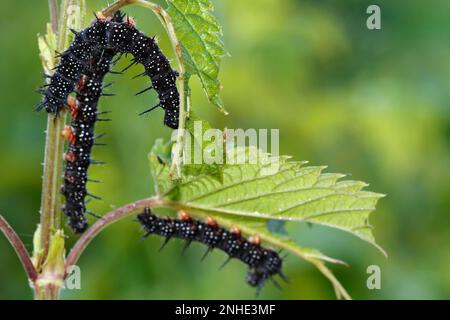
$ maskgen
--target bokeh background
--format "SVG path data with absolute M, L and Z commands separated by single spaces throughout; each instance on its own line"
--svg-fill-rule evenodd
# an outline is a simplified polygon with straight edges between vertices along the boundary
M 288 227 L 301 244 L 318 248 L 328 255 L 347 261 L 351 267 L 332 266 L 333 271 L 355 299 L 429 299 L 450 298 L 450 47 L 450 4 L 447 0 L 423 1 L 377 1 L 382 11 L 382 31 L 369 31 L 366 27 L 366 9 L 373 1 L 251 0 L 216 0 L 216 13 L 224 28 L 224 41 L 231 56 L 222 63 L 223 98 L 230 115 L 224 116 L 208 103 L 197 80 L 193 84 L 193 104 L 197 114 L 207 119 L 217 128 L 280 128 L 281 152 L 316 165 L 328 164 L 330 172 L 341 172 L 370 183 L 370 190 L 387 194 L 371 218 L 377 240 L 389 253 L 388 260 L 374 248 L 351 235 L 327 228 L 295 224 Z M 18 231 L 30 250 L 33 231 L 38 221 L 46 114 L 31 111 L 40 98 L 34 91 L 43 82 L 36 35 L 45 31 L 48 14 L 47 2 L 9 1 L 2 5 L 9 18 L 0 20 L 0 86 L 1 90 L 0 145 L 0 211 Z M 196 244 L 183 256 L 179 255 L 183 244 L 174 241 L 161 253 L 156 252 L 161 240 L 154 238 L 139 243 L 140 229 L 131 218 L 110 227 L 93 242 L 79 262 L 82 272 L 82 289 L 62 292 L 65 299 L 171 299 L 254 298 L 254 290 L 244 283 L 245 267 L 235 260 L 223 270 L 217 270 L 225 256 L 217 251 L 203 262 L 199 261 L 205 247 Z M 103 197 L 103 201 L 89 203 L 91 210 L 104 214 L 112 208 L 152 194 L 152 184 L 146 156 L 157 136 L 169 138 L 170 130 L 162 126 L 162 111 L 158 110 L 143 118 L 136 115 L 156 101 L 154 93 L 136 97 L 132 95 L 146 85 L 145 80 L 129 80 L 142 69 L 134 68 L 124 76 L 109 76 L 115 83 L 112 90 L 117 96 L 103 98 L 99 108 L 112 110 L 113 122 L 99 124 L 97 132 L 108 132 L 104 140 L 109 147 L 94 149 L 94 157 L 110 163 L 106 166 L 90 168 L 90 176 L 103 180 L 102 184 L 89 186 L 92 192 Z M 286 261 L 286 271 L 291 281 L 281 292 L 269 283 L 260 295 L 262 299 L 334 299 L 333 289 L 316 269 L 291 254 Z M 4 237 L 0 235 L 0 299 L 30 299 L 32 295 L 20 265 Z M 164 52 L 173 57 L 167 37 L 153 14 L 135 6 L 125 10 L 135 17 L 141 29 L 150 34 L 158 34 Z M 373 264 L 381 266 L 382 290 L 368 290 L 366 268 Z M 100 10 L 106 1 L 88 1 L 90 12 Z M 71 234 L 68 245 L 76 238 Z

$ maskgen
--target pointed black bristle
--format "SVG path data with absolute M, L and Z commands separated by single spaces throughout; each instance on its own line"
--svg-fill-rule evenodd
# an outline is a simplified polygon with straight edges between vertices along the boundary
M 101 165 L 108 164 L 108 163 L 103 161 L 99 161 L 91 159 L 90 162 L 90 164 L 95 165 Z
M 270 279 L 275 286 L 280 290 L 282 290 L 282 288 L 278 282 L 275 281 L 277 280 L 274 280 L 271 276 Z
M 111 110 L 106 110 L 104 111 L 100 111 L 96 112 L 97 115 L 108 114 L 112 112 Z
M 282 279 L 287 283 L 289 283 L 289 280 L 287 276 L 280 270 L 278 273 L 278 274 L 281 278 Z
M 213 249 L 212 247 L 208 247 L 204 254 L 203 255 L 201 259 L 202 262 L 206 257 L 212 250 Z
M 42 101 L 40 102 L 35 106 L 34 111 L 40 111 L 45 105 L 45 101 Z
M 106 133 L 103 133 L 99 134 L 95 136 L 94 135 L 94 140 L 100 139 L 106 135 Z
M 111 93 L 102 93 L 102 96 L 106 96 L 104 97 L 111 96 L 115 96 L 115 94 Z
M 233 257 L 229 256 L 228 257 L 222 264 L 219 268 L 219 270 L 223 269 L 231 260 L 232 258 Z
M 136 93 L 135 96 L 137 96 L 150 90 L 153 89 L 153 86 L 150 86 Z
M 98 219 L 104 219 L 102 215 L 101 217 L 101 215 L 89 210 L 84 211 L 87 213 L 85 214 L 88 214 Z
M 159 249 L 158 252 L 161 252 L 167 244 L 169 242 L 170 238 L 171 237 L 166 237 L 163 243 Z
M 124 72 L 133 66 L 138 62 L 134 60 L 129 64 L 129 65 L 122 70 L 121 69 L 122 74 Z
M 99 21 L 100 21 L 100 18 L 98 17 L 96 12 L 94 11 L 93 10 L 93 14 L 96 20 Z
M 140 237 L 139 241 L 141 241 L 141 242 L 145 240 L 147 238 L 153 233 L 150 232 L 145 233 L 143 236 Z
M 121 52 L 116 58 L 112 60 L 110 64 L 113 65 L 113 66 L 117 64 L 117 63 L 121 58 L 123 54 Z
M 162 105 L 158 104 L 157 105 L 146 110 L 138 114 L 140 116 L 147 113 L 152 111 L 157 108 L 161 106 Z
M 261 280 L 258 284 L 256 291 L 256 295 L 257 297 L 259 296 L 261 291 L 264 286 L 264 279 L 262 282 Z
M 102 198 L 98 196 L 92 194 L 88 192 L 87 191 L 86 195 L 94 199 L 98 200 L 102 200 Z
M 91 179 L 87 179 L 88 182 L 97 183 L 101 183 L 101 181 L 99 180 Z
M 114 74 L 119 74 L 120 75 L 124 73 L 120 71 L 116 71 L 110 70 L 109 73 Z
M 97 121 L 112 121 L 112 119 L 108 118 L 97 118 Z
M 104 85 L 103 84 L 103 89 L 107 88 L 115 83 L 113 82 L 109 82 L 111 83 L 108 83 Z
M 132 77 L 132 79 L 135 79 L 142 76 L 146 76 L 147 75 L 147 71 L 145 71 L 143 72 L 138 74 Z
M 185 251 L 189 248 L 192 242 L 192 240 L 187 240 L 184 246 L 183 247 L 181 254 L 182 255 L 184 255 Z

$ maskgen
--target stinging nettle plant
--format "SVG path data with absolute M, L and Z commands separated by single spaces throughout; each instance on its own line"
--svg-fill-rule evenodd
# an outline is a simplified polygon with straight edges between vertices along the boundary
M 227 228 L 237 226 L 246 237 L 257 235 L 266 246 L 282 249 L 297 255 L 315 266 L 331 283 L 338 299 L 350 299 L 349 295 L 325 263 L 340 264 L 346 263 L 325 255 L 315 249 L 300 246 L 286 235 L 271 228 L 269 222 L 274 221 L 307 222 L 344 230 L 372 244 L 384 254 L 383 249 L 376 244 L 368 220 L 378 200 L 384 195 L 363 190 L 368 185 L 361 181 L 341 180 L 345 175 L 323 172 L 324 166 L 306 166 L 306 162 L 296 162 L 285 156 L 273 156 L 265 154 L 257 163 L 231 164 L 209 164 L 193 165 L 183 163 L 183 152 L 186 142 L 185 133 L 195 138 L 193 121 L 197 120 L 192 111 L 189 83 L 190 77 L 197 76 L 210 102 L 225 113 L 219 94 L 220 88 L 218 77 L 220 61 L 227 54 L 220 38 L 222 33 L 221 26 L 212 14 L 213 7 L 209 0 L 167 0 L 167 9 L 146 0 L 119 0 L 101 11 L 106 18 L 127 5 L 136 5 L 152 11 L 164 26 L 175 53 L 178 73 L 177 85 L 180 96 L 179 124 L 174 141 L 165 143 L 159 138 L 149 154 L 150 168 L 153 176 L 156 195 L 127 204 L 106 214 L 83 233 L 66 256 L 61 209 L 61 196 L 60 191 L 63 163 L 64 138 L 60 134 L 66 122 L 65 110 L 56 115 L 48 114 L 40 218 L 33 240 L 33 253 L 30 257 L 21 239 L 0 214 L 0 229 L 13 246 L 26 272 L 37 299 L 58 299 L 69 268 L 73 266 L 93 238 L 109 225 L 122 219 L 140 213 L 145 208 L 167 208 L 187 212 L 197 218 L 211 217 L 220 225 Z M 72 40 L 71 29 L 78 30 L 85 28 L 85 0 L 62 0 L 59 6 L 56 0 L 49 0 L 50 20 L 45 36 L 39 36 L 38 41 L 44 72 L 50 75 L 58 63 L 56 52 L 63 52 Z M 264 169 L 275 163 L 279 170 L 270 174 L 263 174 Z M 224 152 L 247 153 L 249 149 L 224 150 Z M 209 124 L 202 120 L 203 128 L 209 128 Z

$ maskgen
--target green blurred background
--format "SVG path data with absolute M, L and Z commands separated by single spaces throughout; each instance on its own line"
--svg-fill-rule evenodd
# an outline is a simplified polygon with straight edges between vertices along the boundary
M 197 114 L 207 119 L 217 128 L 280 128 L 281 152 L 315 165 L 328 164 L 330 172 L 348 173 L 351 178 L 370 182 L 370 190 L 387 194 L 371 218 L 377 240 L 390 254 L 387 260 L 374 248 L 351 235 L 327 228 L 297 224 L 289 225 L 289 229 L 302 245 L 317 247 L 325 253 L 348 262 L 350 267 L 332 266 L 333 271 L 355 299 L 450 298 L 450 111 L 450 37 L 450 2 L 446 0 L 426 2 L 416 0 L 378 1 L 382 12 L 382 31 L 369 31 L 366 27 L 366 9 L 373 1 L 239 0 L 216 1 L 216 13 L 224 28 L 224 41 L 231 56 L 222 63 L 223 98 L 230 115 L 224 116 L 208 103 L 197 80 L 193 84 L 193 104 Z M 0 126 L 0 211 L 16 229 L 30 250 L 33 232 L 38 220 L 46 114 L 31 111 L 40 98 L 34 91 L 43 81 L 35 34 L 44 32 L 48 14 L 47 1 L 8 1 L 2 5 L 9 18 L 1 20 L 0 87 L 2 92 Z M 183 244 L 174 241 L 161 253 L 157 252 L 161 239 L 152 238 L 139 243 L 140 230 L 132 218 L 111 226 L 93 242 L 79 262 L 82 272 L 82 290 L 63 291 L 64 299 L 165 299 L 254 298 L 254 290 L 244 283 L 245 267 L 235 260 L 219 272 L 218 267 L 226 257 L 217 251 L 203 262 L 199 261 L 205 247 L 196 244 L 183 256 L 179 255 Z M 93 193 L 103 196 L 103 201 L 89 203 L 92 210 L 103 214 L 115 207 L 152 194 L 152 185 L 146 156 L 157 136 L 169 138 L 170 130 L 162 126 L 162 111 L 158 110 L 145 117 L 137 117 L 137 113 L 154 104 L 156 99 L 154 92 L 134 98 L 133 93 L 146 86 L 145 80 L 129 80 L 142 69 L 136 67 L 124 76 L 108 76 L 115 82 L 112 91 L 119 96 L 103 98 L 99 108 L 113 110 L 112 122 L 98 124 L 98 132 L 108 132 L 104 140 L 109 147 L 94 149 L 95 158 L 109 162 L 108 166 L 94 167 L 89 171 L 92 177 L 103 180 L 103 184 L 88 186 Z M 281 292 L 269 283 L 260 295 L 263 299 L 334 299 L 332 287 L 315 268 L 291 254 L 286 261 L 286 271 L 291 281 Z M 20 264 L 4 237 L 0 235 L 0 299 L 33 298 Z M 158 34 L 163 51 L 173 58 L 167 36 L 152 13 L 136 7 L 125 10 L 135 17 L 140 28 L 148 34 Z M 382 290 L 368 290 L 366 268 L 371 264 L 380 265 L 382 273 Z M 103 7 L 107 1 L 88 1 L 90 13 Z M 77 238 L 71 234 L 68 245 Z

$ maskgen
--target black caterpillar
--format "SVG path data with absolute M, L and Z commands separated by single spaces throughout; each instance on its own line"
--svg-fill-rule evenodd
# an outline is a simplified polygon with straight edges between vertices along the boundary
M 65 205 L 63 209 L 64 213 L 69 217 L 69 225 L 75 233 L 83 232 L 87 227 L 85 200 L 86 195 L 96 197 L 86 191 L 86 183 L 88 182 L 87 171 L 91 163 L 100 163 L 91 159 L 91 150 L 95 142 L 94 130 L 96 120 L 106 120 L 97 118 L 102 112 L 97 111 L 98 100 L 102 94 L 103 78 L 109 70 L 109 65 L 113 57 L 112 52 L 106 50 L 104 51 L 92 52 L 92 58 L 89 64 L 83 67 L 83 74 L 75 89 L 76 91 L 76 99 L 70 96 L 67 103 L 72 117 L 70 126 L 64 129 L 63 134 L 69 142 L 69 146 L 66 155 L 66 165 L 64 177 L 64 183 L 62 191 L 66 199 Z
M 113 59 L 117 54 L 121 55 L 131 53 L 134 57 L 132 64 L 139 63 L 143 64 L 145 71 L 140 75 L 149 75 L 153 86 L 138 93 L 142 93 L 152 88 L 158 92 L 160 104 L 141 113 L 146 113 L 160 106 L 165 110 L 165 116 L 164 123 L 171 128 L 178 128 L 178 113 L 179 97 L 176 85 L 177 72 L 171 69 L 169 62 L 159 49 L 153 38 L 149 38 L 136 29 L 133 20 L 129 18 L 124 21 L 124 16 L 118 10 L 110 20 L 98 16 L 93 25 L 80 32 L 75 32 L 74 40 L 68 49 L 59 55 L 61 60 L 46 89 L 42 91 L 44 97 L 36 109 L 45 108 L 47 112 L 56 114 L 67 104 L 72 116 L 70 126 L 64 129 L 63 134 L 70 143 L 66 155 L 66 166 L 62 191 L 66 199 L 63 211 L 69 218 L 69 225 L 75 233 L 80 233 L 86 230 L 87 226 L 85 200 L 86 196 L 96 197 L 87 192 L 86 187 L 88 180 L 87 171 L 90 165 L 97 162 L 91 160 L 91 150 L 95 142 L 94 129 L 96 121 L 109 119 L 99 119 L 97 108 L 99 98 L 103 95 L 103 78 L 110 70 L 110 66 L 121 58 Z M 68 95 L 72 92 L 76 92 L 76 99 Z
M 186 248 L 193 241 L 197 241 L 205 244 L 209 247 L 204 256 L 214 248 L 222 250 L 229 256 L 224 265 L 232 258 L 238 259 L 245 263 L 249 268 L 247 273 L 246 280 L 249 285 L 257 288 L 258 293 L 263 286 L 266 280 L 271 279 L 278 285 L 272 278 L 276 274 L 280 275 L 284 280 L 287 280 L 282 271 L 282 260 L 277 252 L 261 247 L 259 238 L 255 238 L 249 241 L 242 237 L 239 229 L 233 228 L 229 231 L 223 228 L 220 228 L 214 220 L 208 218 L 205 223 L 194 219 L 185 212 L 181 212 L 180 219 L 173 219 L 168 217 L 160 218 L 153 214 L 148 207 L 142 213 L 138 215 L 138 220 L 143 227 L 146 233 L 145 237 L 155 234 L 165 237 L 165 241 L 162 247 L 172 238 L 178 238 L 186 240 Z
M 95 52 L 110 51 L 113 56 L 117 54 L 132 54 L 134 58 L 131 64 L 122 71 L 137 63 L 144 65 L 145 71 L 139 75 L 151 77 L 152 86 L 139 92 L 138 94 L 154 88 L 157 92 L 160 102 L 155 106 L 146 110 L 140 114 L 146 113 L 157 107 L 162 107 L 165 111 L 164 123 L 169 127 L 174 129 L 178 128 L 179 106 L 179 94 L 176 87 L 176 80 L 178 73 L 172 69 L 168 60 L 163 54 L 156 43 L 155 39 L 144 34 L 136 29 L 134 21 L 130 18 L 123 21 L 124 15 L 117 11 L 111 21 L 99 15 L 93 25 L 79 32 L 73 31 L 75 35 L 72 43 L 67 50 L 60 54 L 61 59 L 54 75 L 50 77 L 50 82 L 46 89 L 42 91 L 44 97 L 37 107 L 37 111 L 44 107 L 48 113 L 58 113 L 66 103 L 68 96 L 74 89 L 76 84 L 83 74 L 83 70 L 92 58 Z

